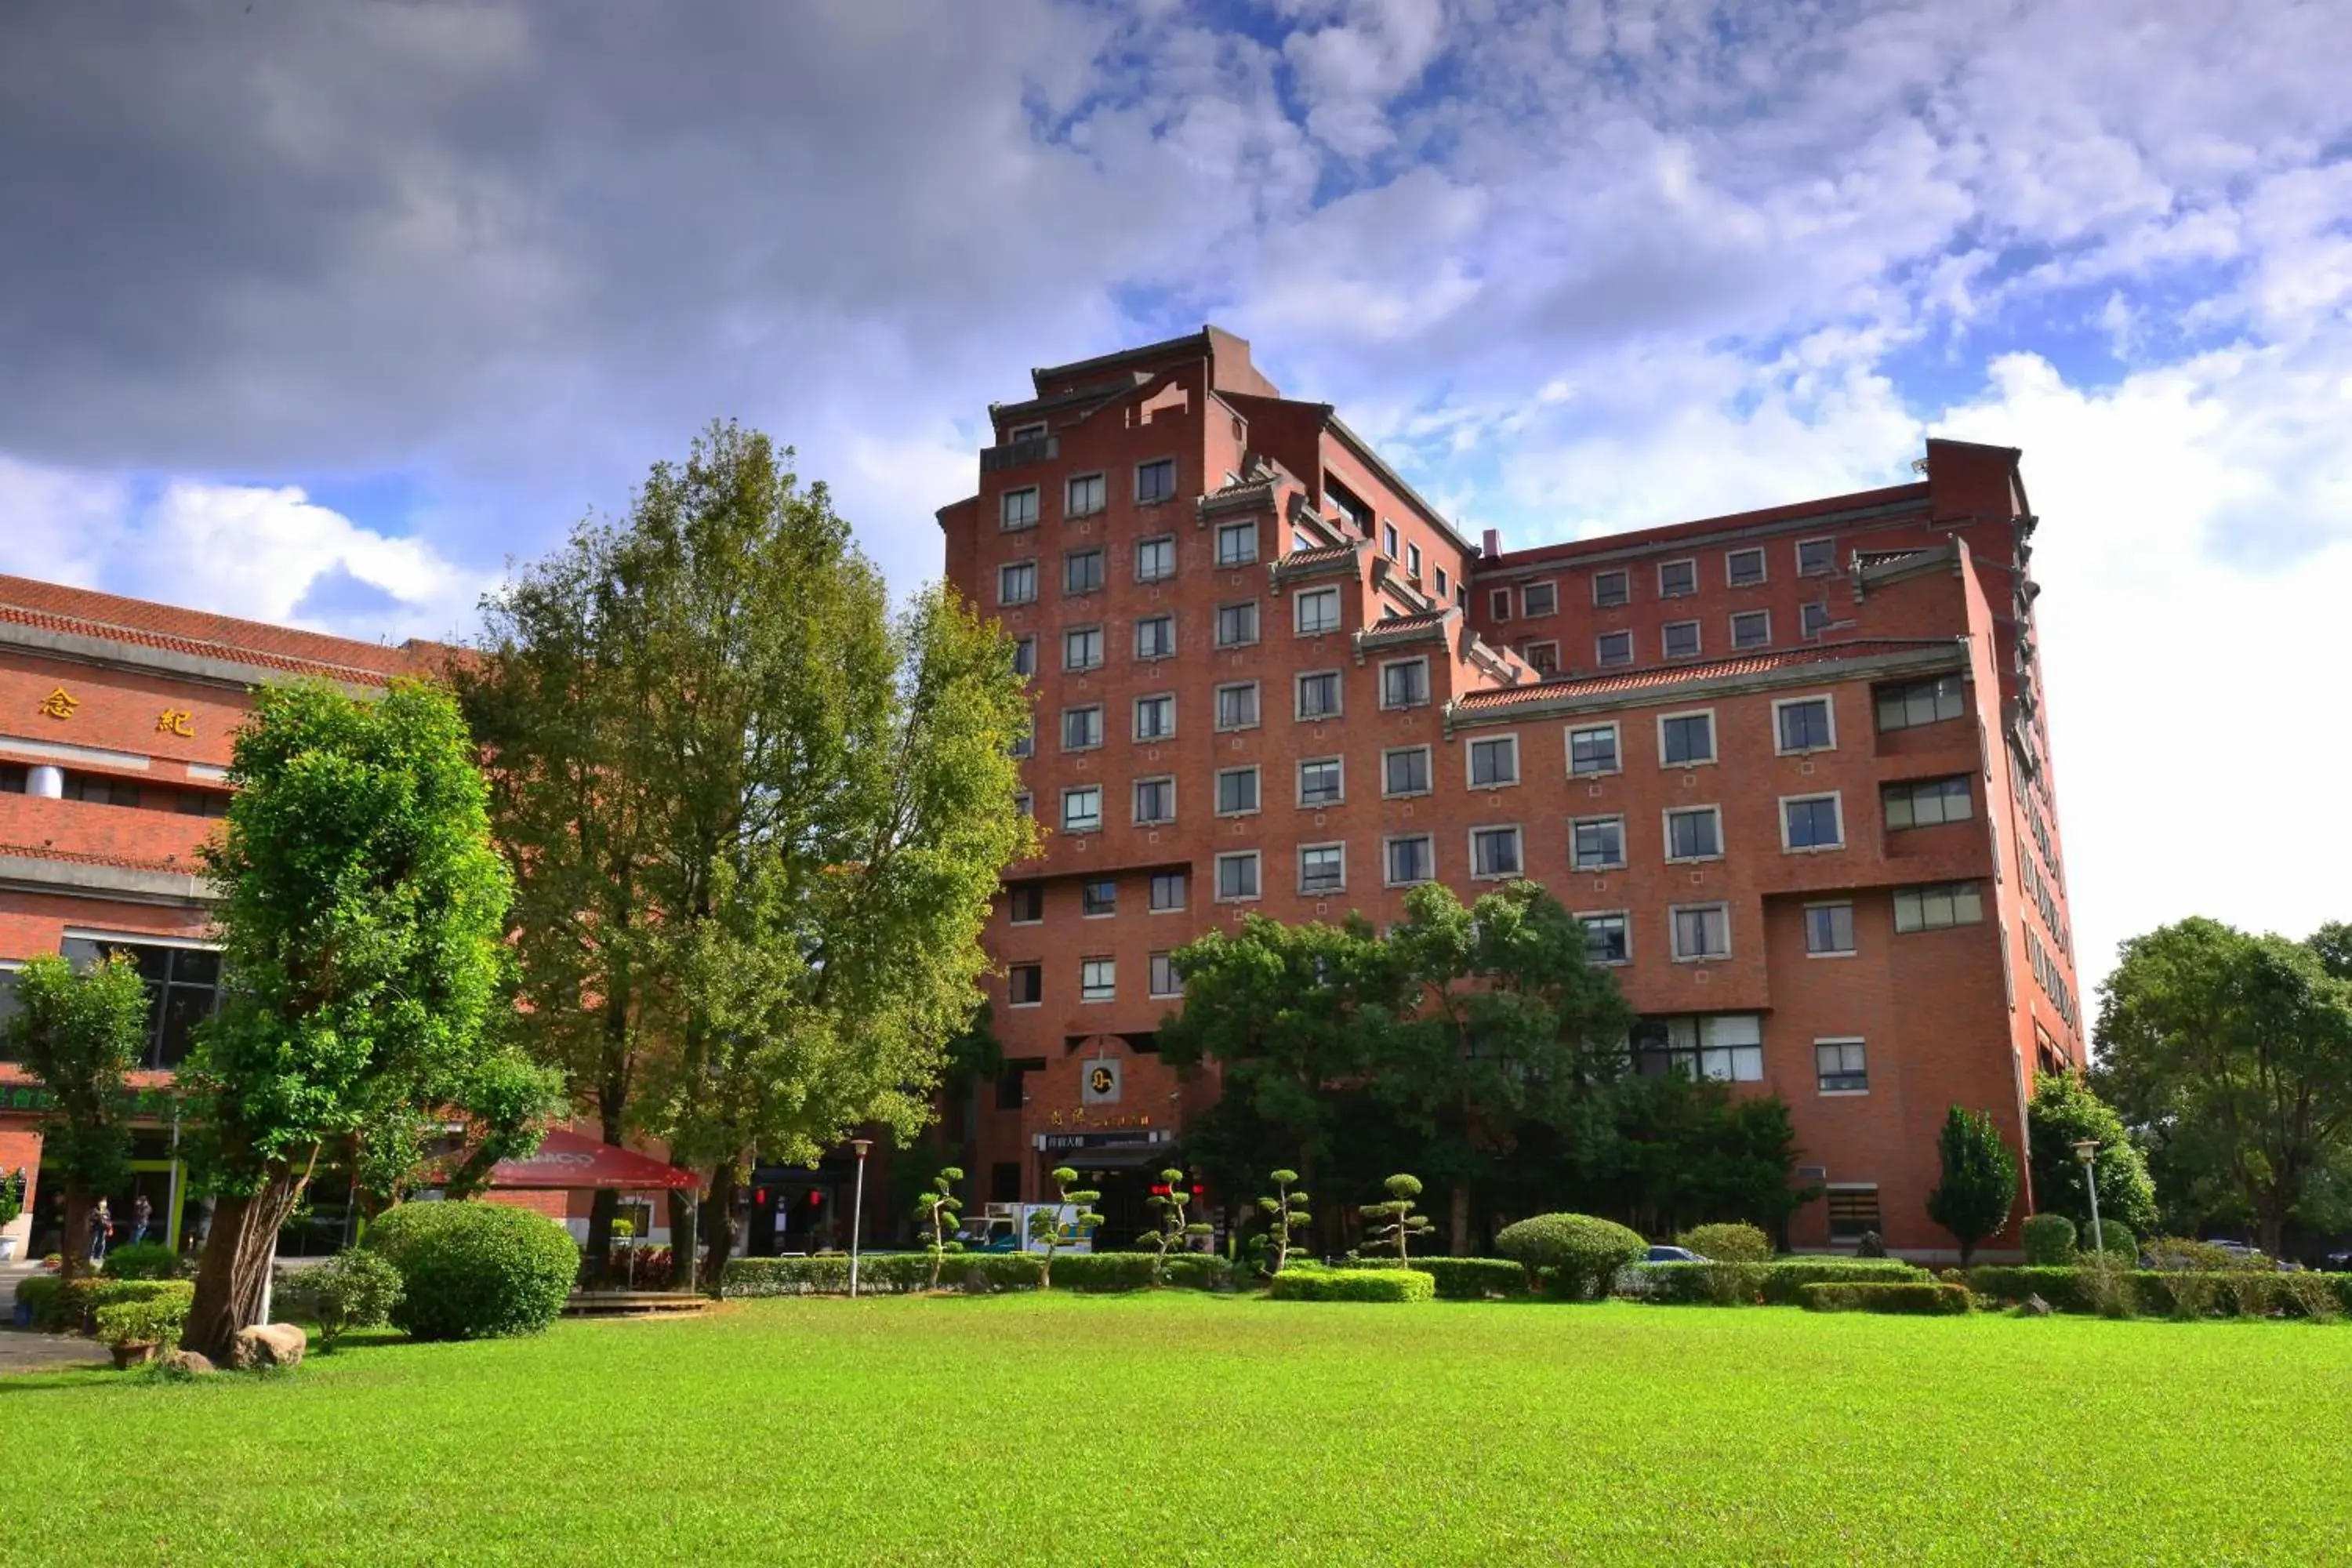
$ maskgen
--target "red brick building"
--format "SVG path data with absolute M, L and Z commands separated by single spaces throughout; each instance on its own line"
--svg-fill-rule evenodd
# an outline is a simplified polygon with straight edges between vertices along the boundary
M 1433 878 L 1466 895 L 1514 875 L 1542 881 L 1579 915 L 1643 1019 L 1633 1045 L 1645 1071 L 1675 1065 L 1780 1094 L 1792 1108 L 1806 1173 L 1827 1189 L 1792 1225 L 1797 1246 L 1846 1246 L 1869 1228 L 1914 1254 L 1951 1247 L 1923 1212 L 1949 1105 L 1989 1110 L 2019 1150 L 2032 1072 L 2084 1059 L 2030 574 L 2033 519 L 2014 450 L 1931 440 L 1916 483 L 1510 553 L 1466 540 L 1325 405 L 1283 399 L 1230 334 L 1201 333 L 1034 374 L 1031 397 L 994 406 L 976 495 L 940 510 L 949 578 L 1019 638 L 1036 699 L 1025 788 L 1048 839 L 1040 857 L 1012 870 L 989 934 L 1007 1075 L 969 1114 L 982 1199 L 1037 1199 L 1044 1172 L 1066 1162 L 1116 1183 L 1151 1167 L 1218 1090 L 1213 1073 L 1182 1083 L 1152 1050 L 1153 1030 L 1177 999 L 1168 953 L 1253 910 L 1286 921 L 1401 918 L 1406 890 Z

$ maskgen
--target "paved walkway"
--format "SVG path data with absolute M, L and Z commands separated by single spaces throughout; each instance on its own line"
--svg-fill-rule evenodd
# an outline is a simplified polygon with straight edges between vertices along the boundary
M 0 1374 L 62 1369 L 79 1365 L 111 1364 L 108 1351 L 92 1340 L 73 1336 L 38 1333 L 10 1329 L 16 1281 L 39 1271 L 37 1265 L 18 1261 L 0 1266 Z

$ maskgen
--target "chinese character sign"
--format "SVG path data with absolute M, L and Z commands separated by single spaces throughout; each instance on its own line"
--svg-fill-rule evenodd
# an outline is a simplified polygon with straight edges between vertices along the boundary
M 54 720 L 63 721 L 71 719 L 79 706 L 79 700 L 70 695 L 63 687 L 57 687 L 38 705 L 40 712 Z
M 194 738 L 192 711 L 174 709 L 165 709 L 159 717 L 156 725 L 156 731 L 184 738 Z

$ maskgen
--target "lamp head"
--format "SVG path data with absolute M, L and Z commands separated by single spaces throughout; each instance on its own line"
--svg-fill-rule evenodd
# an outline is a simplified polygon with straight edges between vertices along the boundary
M 861 1161 L 866 1160 L 872 1144 L 872 1140 L 865 1138 L 855 1138 L 850 1141 L 855 1155 Z
M 2086 1165 L 2091 1164 L 2099 1145 L 2097 1141 L 2093 1139 L 2084 1139 L 2073 1142 L 2072 1146 L 2078 1161 Z

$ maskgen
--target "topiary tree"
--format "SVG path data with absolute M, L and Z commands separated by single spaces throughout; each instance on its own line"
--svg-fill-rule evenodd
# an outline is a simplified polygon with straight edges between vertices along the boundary
M 1050 1173 L 1057 1194 L 1055 1205 L 1033 1208 L 1027 1219 L 1028 1241 L 1041 1244 L 1036 1252 L 1039 1290 L 1051 1289 L 1051 1264 L 1060 1243 L 1059 1207 L 1075 1206 L 1077 1210 L 1072 1223 L 1083 1231 L 1102 1223 L 1102 1216 L 1091 1209 L 1100 1197 L 1099 1191 L 1076 1189 L 1078 1173 L 1069 1167 L 1058 1167 Z
M 963 1179 L 964 1173 L 959 1167 L 946 1166 L 932 1177 L 931 1189 L 915 1206 L 915 1218 L 930 1262 L 927 1289 L 937 1290 L 944 1260 L 948 1255 L 961 1252 L 961 1243 L 954 1238 L 961 1218 L 961 1201 L 952 1192 L 953 1184 Z
M 580 1252 L 563 1226 L 528 1210 L 487 1201 L 403 1203 L 373 1222 L 361 1245 L 388 1260 L 402 1277 L 402 1296 L 391 1313 L 392 1322 L 418 1340 L 466 1340 L 536 1333 L 555 1322 L 567 1300 L 580 1265 Z
M 1746 1223 L 1720 1223 L 1698 1226 L 1682 1233 L 1677 1238 L 1679 1245 L 1712 1261 L 1726 1263 L 1769 1263 L 1775 1252 L 1771 1239 L 1761 1228 Z
M 1267 1229 L 1250 1238 L 1250 1248 L 1268 1275 L 1279 1275 L 1287 1265 L 1291 1250 L 1297 1245 L 1297 1232 L 1312 1227 L 1307 1194 L 1292 1190 L 1299 1179 L 1297 1172 L 1279 1168 L 1270 1174 L 1276 1189 L 1273 1194 L 1258 1197 L 1256 1205 L 1266 1219 Z
M 31 957 L 16 974 L 16 1015 L 8 1026 L 5 1055 L 12 1055 L 47 1090 L 50 1103 L 41 1121 L 43 1167 L 58 1188 L 63 1221 L 62 1279 L 70 1280 L 89 1267 L 89 1218 L 100 1196 L 127 1183 L 131 1141 L 128 1074 L 140 1060 L 147 1039 L 148 995 L 136 967 L 117 955 L 79 974 L 56 953 Z
M 2021 1222 L 2020 1232 L 2026 1262 L 2029 1266 L 2062 1267 L 2073 1264 L 2076 1247 L 2076 1229 L 2073 1221 L 2063 1215 L 2044 1213 L 2032 1215 Z
M 1505 1227 L 1496 1237 L 1497 1250 L 1518 1262 L 1528 1271 L 1531 1286 L 1542 1269 L 1552 1270 L 1555 1293 L 1570 1301 L 1606 1296 L 1619 1271 L 1645 1257 L 1648 1245 L 1638 1233 L 1610 1220 L 1576 1214 L 1550 1214 L 1532 1217 Z
M 1386 1201 L 1361 1206 L 1359 1212 L 1367 1224 L 1367 1243 L 1384 1249 L 1392 1246 L 1400 1261 L 1409 1261 L 1409 1246 L 1412 1239 L 1432 1234 L 1435 1227 L 1426 1215 L 1416 1212 L 1414 1205 L 1423 1189 L 1418 1178 L 1406 1173 L 1389 1176 L 1382 1184 L 1390 1196 Z
M 2000 1231 L 2009 1221 L 2018 1187 L 2017 1163 L 1989 1114 L 1952 1105 L 1938 1141 L 1943 1180 L 1927 1199 L 1928 1217 L 1953 1235 L 1959 1244 L 1961 1267 L 1969 1266 L 1978 1242 Z
M 1160 1171 L 1160 1188 L 1147 1195 L 1146 1203 L 1156 1212 L 1155 1226 L 1139 1238 L 1141 1247 L 1152 1253 L 1151 1283 L 1156 1287 L 1163 1283 L 1166 1258 L 1190 1238 L 1213 1235 L 1213 1227 L 1206 1223 L 1188 1222 L 1185 1216 L 1191 1195 L 1183 1171 L 1172 1168 Z

